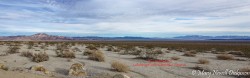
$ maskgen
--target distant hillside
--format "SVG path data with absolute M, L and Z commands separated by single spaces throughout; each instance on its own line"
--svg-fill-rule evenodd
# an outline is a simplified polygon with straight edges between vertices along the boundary
M 21 40 L 19 41 L 33 40 L 73 40 L 71 38 L 62 36 L 58 36 L 50 35 L 43 33 L 39 33 L 29 36 L 23 36 L 25 35 L 17 36 L 4 36 L 0 37 L 0 40 L 12 40 L 16 41 Z

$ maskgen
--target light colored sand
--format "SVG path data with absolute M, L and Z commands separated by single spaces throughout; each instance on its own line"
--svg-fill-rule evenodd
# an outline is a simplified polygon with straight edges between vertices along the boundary
M 8 71 L 0 70 L 0 78 L 51 78 L 53 77 L 44 76 L 37 74 L 26 73 L 14 71 Z
M 215 69 L 213 70 L 225 71 L 226 69 L 235 70 L 245 67 L 249 66 L 249 60 L 247 61 L 243 61 L 229 60 L 231 61 L 223 60 L 217 60 L 216 58 L 216 54 L 206 53 L 198 53 L 196 57 L 190 57 L 182 56 L 183 52 L 171 51 L 170 53 L 166 53 L 164 56 L 163 60 L 171 60 L 170 58 L 173 56 L 177 56 L 181 58 L 180 60 L 169 62 L 172 64 L 184 64 L 187 66 L 180 66 L 182 67 L 174 66 L 150 66 L 146 67 L 142 66 L 132 66 L 137 63 L 142 64 L 147 64 L 150 62 L 143 60 L 139 59 L 135 59 L 136 56 L 130 55 L 120 55 L 116 53 L 107 51 L 104 50 L 106 49 L 101 49 L 104 53 L 106 57 L 105 62 L 99 62 L 87 59 L 87 56 L 83 56 L 81 52 L 76 52 L 76 58 L 71 61 L 73 62 L 68 62 L 66 58 L 62 58 L 56 57 L 56 55 L 54 51 L 55 47 L 56 46 L 51 46 L 44 52 L 48 53 L 50 57 L 49 61 L 47 61 L 39 63 L 31 62 L 28 58 L 20 56 L 20 53 L 7 55 L 8 56 L 0 56 L 0 63 L 3 63 L 10 67 L 10 68 L 19 67 L 26 69 L 27 69 L 34 65 L 42 65 L 50 71 L 54 73 L 56 77 L 62 78 L 65 77 L 65 78 L 69 77 L 67 73 L 69 68 L 72 64 L 77 62 L 80 63 L 85 63 L 86 65 L 87 70 L 89 78 L 93 77 L 94 75 L 98 75 L 101 73 L 107 73 L 111 75 L 112 76 L 120 72 L 113 71 L 110 64 L 113 60 L 117 60 L 121 62 L 126 63 L 130 67 L 132 71 L 126 74 L 132 77 L 133 78 L 203 78 L 208 76 L 192 75 L 192 74 L 193 69 L 190 69 L 196 65 L 197 65 L 197 60 L 200 58 L 205 58 L 209 60 L 210 64 L 204 66 L 208 66 L 211 70 Z M 11 74 L 16 74 L 18 78 L 22 78 L 22 76 L 25 76 L 25 78 L 29 78 L 28 75 L 31 78 L 43 78 L 42 76 L 34 75 L 36 74 L 22 73 L 15 72 L 7 71 L 9 72 L 4 71 L 0 71 L 0 78 L 16 78 L 14 77 L 10 77 L 13 75 Z M 234 76 L 213 75 L 209 78 L 234 78 Z M 35 49 L 30 50 L 30 52 L 39 53 L 37 52 L 43 51 L 38 47 L 33 48 Z M 3 53 L 7 48 L 6 46 L 0 45 L 0 53 Z M 28 51 L 27 46 L 23 45 L 21 51 Z M 77 47 L 83 51 L 84 51 L 85 47 L 86 46 L 75 46 L 73 47 Z M 235 57 L 237 58 L 241 58 L 245 59 L 246 58 L 240 57 Z M 34 51 L 36 50 L 41 50 L 39 51 Z

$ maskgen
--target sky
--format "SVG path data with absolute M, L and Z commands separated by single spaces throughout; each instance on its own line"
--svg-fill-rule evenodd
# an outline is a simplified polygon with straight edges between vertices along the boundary
M 0 35 L 6 36 L 7 35 L 14 35 L 31 34 L 41 32 L 67 35 L 72 36 L 103 36 L 107 37 L 120 36 L 130 36 L 153 37 L 170 37 L 184 35 L 207 35 L 211 36 L 224 35 L 237 35 L 250 36 L 250 0 L 0 0 Z

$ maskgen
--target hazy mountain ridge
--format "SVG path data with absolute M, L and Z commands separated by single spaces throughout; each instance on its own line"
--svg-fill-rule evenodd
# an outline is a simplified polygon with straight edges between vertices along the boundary
M 183 36 L 173 37 L 176 39 L 186 39 L 201 40 L 250 40 L 250 36 L 210 36 L 196 35 L 186 35 L 188 36 Z
M 102 37 L 94 36 L 78 37 L 71 37 L 61 36 L 53 35 L 49 35 L 45 33 L 39 33 L 32 35 L 28 36 L 24 35 L 12 36 L 0 36 L 0 40 L 5 40 L 9 41 L 11 40 L 16 41 L 35 40 L 151 40 L 155 41 L 170 40 L 250 40 L 250 36 L 210 36 L 194 35 L 181 36 L 170 38 L 157 38 L 141 37 L 134 37 L 130 36 L 120 37 Z

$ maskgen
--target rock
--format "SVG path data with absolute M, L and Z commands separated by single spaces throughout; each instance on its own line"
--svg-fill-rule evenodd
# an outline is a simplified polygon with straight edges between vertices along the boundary
M 73 64 L 72 64 L 69 70 L 69 73 L 67 73 L 71 76 L 87 76 L 87 72 L 86 72 L 84 67 L 85 65 L 86 64 L 75 63 Z
M 51 75 L 51 72 L 49 71 L 41 65 L 35 65 L 31 67 L 31 70 L 34 71 L 38 71 L 42 72 L 47 75 Z
M 116 75 L 112 77 L 114 78 L 130 78 L 130 77 L 124 74 L 116 74 Z

